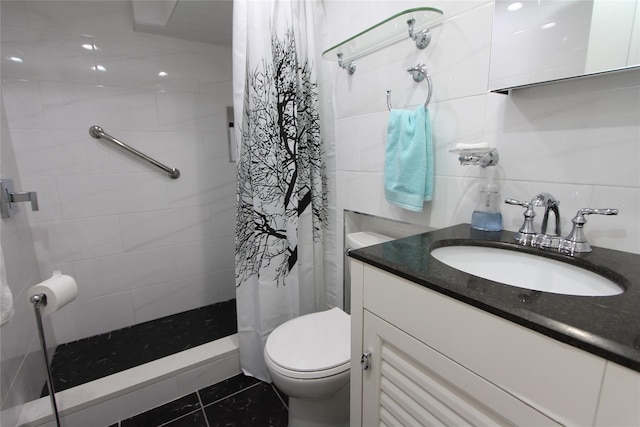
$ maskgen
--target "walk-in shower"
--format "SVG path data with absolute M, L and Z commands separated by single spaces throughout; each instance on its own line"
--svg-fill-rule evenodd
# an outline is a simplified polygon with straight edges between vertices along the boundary
M 207 7 L 216 3 L 226 9 L 214 16 L 231 25 L 231 2 L 175 2 L 172 14 L 154 14 L 153 7 L 164 7 L 166 2 L 130 1 L 48 1 L 1 1 L 2 97 L 2 167 L 0 179 L 13 179 L 17 188 L 37 193 L 39 211 L 22 208 L 16 217 L 2 220 L 2 244 L 16 304 L 13 320 L 2 328 L 2 425 L 46 420 L 50 402 L 41 397 L 44 378 L 33 310 L 26 298 L 26 290 L 57 270 L 74 278 L 78 286 L 77 299 L 44 320 L 50 355 L 82 343 L 81 354 L 86 355 L 94 341 L 111 342 L 123 333 L 134 334 L 188 313 L 214 318 L 212 308 L 225 306 L 224 333 L 211 342 L 182 343 L 183 351 L 151 362 L 145 358 L 173 338 L 184 339 L 188 333 L 167 330 L 160 341 L 151 340 L 146 349 L 103 352 L 93 364 L 130 356 L 148 363 L 61 391 L 57 400 L 66 425 L 92 425 L 82 418 L 117 421 L 239 372 L 234 332 L 226 327 L 235 324 L 234 302 L 235 163 L 230 161 L 227 108 L 232 105 L 231 37 L 210 39 L 196 33 L 198 22 L 183 22 L 182 16 L 213 16 L 208 12 L 188 13 L 183 7 Z M 94 139 L 87 130 L 97 124 L 138 151 L 181 171 L 177 180 L 119 148 Z M 155 15 L 168 17 L 163 26 L 148 20 Z M 211 26 L 219 31 L 223 24 Z

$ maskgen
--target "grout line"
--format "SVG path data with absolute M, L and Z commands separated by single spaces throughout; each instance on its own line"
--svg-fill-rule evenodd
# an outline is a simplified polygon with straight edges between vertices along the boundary
M 221 398 L 206 405 L 203 405 L 203 410 L 206 406 L 210 406 L 212 405 L 220 402 L 226 399 L 248 390 L 261 384 L 261 381 L 257 383 L 252 385 L 233 393 Z
M 188 413 L 178 417 L 162 423 L 157 427 L 162 427 L 167 425 L 175 421 L 186 417 L 199 411 L 203 411 L 203 408 L 201 407 Z M 206 415 L 205 418 L 206 420 Z
M 288 405 L 284 400 L 281 395 L 273 384 L 272 382 L 270 385 L 278 398 L 282 403 L 287 410 L 287 411 L 289 410 Z
M 196 392 L 200 406 L 200 410 L 202 411 L 204 418 L 206 426 L 206 427 L 210 427 L 206 413 L 204 410 L 204 405 L 201 398 L 200 394 L 200 390 L 197 390 Z

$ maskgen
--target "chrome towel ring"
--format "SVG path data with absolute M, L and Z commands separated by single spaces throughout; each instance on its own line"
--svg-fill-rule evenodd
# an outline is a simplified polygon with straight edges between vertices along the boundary
M 408 68 L 407 72 L 411 73 L 413 78 L 417 82 L 421 82 L 426 79 L 428 84 L 428 93 L 426 101 L 423 107 L 427 108 L 431 98 L 433 90 L 433 86 L 431 78 L 428 73 L 426 66 L 423 62 L 414 67 Z M 387 104 L 388 110 L 391 110 L 392 108 L 390 100 L 390 95 L 391 91 L 387 89 Z

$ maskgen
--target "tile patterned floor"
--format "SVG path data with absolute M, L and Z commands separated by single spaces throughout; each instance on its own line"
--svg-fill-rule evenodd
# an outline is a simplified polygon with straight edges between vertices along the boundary
M 270 384 L 240 374 L 227 380 L 182 397 L 164 405 L 120 422 L 109 427 L 210 427 L 227 426 L 247 427 L 261 426 L 286 427 L 288 423 L 288 397 L 278 391 Z
M 143 364 L 232 334 L 237 332 L 235 299 L 207 306 L 155 320 L 58 346 L 55 350 L 51 365 L 54 388 L 57 392 Z M 48 396 L 48 388 L 45 383 L 41 397 Z

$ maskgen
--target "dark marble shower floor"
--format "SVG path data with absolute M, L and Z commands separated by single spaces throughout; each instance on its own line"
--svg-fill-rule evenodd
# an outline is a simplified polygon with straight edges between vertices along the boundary
M 164 357 L 237 333 L 236 312 L 236 300 L 232 300 L 214 304 L 80 340 L 60 345 L 55 350 L 51 365 L 54 388 L 57 392 L 131 368 Z M 42 396 L 48 395 L 48 388 L 45 383 Z

